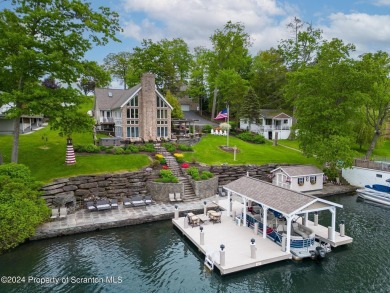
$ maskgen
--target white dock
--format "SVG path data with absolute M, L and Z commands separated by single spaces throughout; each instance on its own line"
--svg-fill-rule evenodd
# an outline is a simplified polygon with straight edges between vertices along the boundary
M 243 226 L 238 226 L 235 221 L 224 212 L 222 212 L 221 223 L 210 223 L 202 224 L 204 236 L 204 245 L 200 245 L 200 230 L 199 226 L 193 227 L 189 226 L 184 229 L 184 218 L 182 217 L 177 220 L 173 219 L 172 222 L 204 255 L 211 255 L 214 264 L 219 270 L 222 275 L 228 274 L 255 267 L 287 259 L 291 259 L 292 255 L 281 250 L 281 246 L 277 245 L 269 239 L 263 239 L 261 235 L 255 235 L 253 229 Z M 221 267 L 220 262 L 219 253 L 221 244 L 225 245 L 225 265 Z M 255 239 L 255 244 L 257 249 L 256 254 L 256 258 L 251 258 L 251 250 L 250 246 L 252 237 Z
M 251 268 L 292 258 L 292 254 L 282 251 L 282 247 L 266 237 L 265 240 L 260 233 L 255 234 L 253 229 L 242 225 L 238 225 L 236 221 L 224 211 L 222 212 L 221 223 L 217 223 L 207 222 L 202 224 L 204 236 L 204 245 L 201 245 L 200 226 L 191 227 L 189 224 L 185 229 L 185 217 L 172 220 L 173 224 L 205 255 L 211 256 L 214 264 L 219 270 L 222 275 L 228 274 Z M 328 243 L 334 247 L 350 243 L 354 240 L 350 237 L 346 236 L 341 237 L 339 232 L 336 232 L 334 241 L 327 240 L 328 234 L 328 228 L 320 225 L 314 226 L 313 222 L 307 220 L 307 226 L 315 232 L 317 238 Z M 243 204 L 234 200 L 232 202 L 232 213 L 235 211 L 237 215 L 241 213 L 243 208 Z M 225 265 L 220 265 L 220 247 L 223 243 L 225 247 Z M 255 239 L 255 244 L 257 248 L 255 258 L 251 258 L 251 238 Z M 220 199 L 218 205 L 226 210 L 228 202 L 227 199 Z M 207 204 L 215 207 L 216 202 Z

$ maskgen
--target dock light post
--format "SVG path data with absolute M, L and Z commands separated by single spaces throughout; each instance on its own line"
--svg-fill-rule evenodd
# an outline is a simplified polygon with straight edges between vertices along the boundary
M 204 215 L 208 214 L 207 213 L 207 201 L 202 202 L 204 203 Z
M 200 226 L 200 245 L 204 245 L 204 235 L 203 228 L 204 230 L 203 226 Z
M 256 258 L 256 252 L 257 248 L 256 250 L 255 240 L 253 237 L 251 240 L 250 250 L 251 252 L 251 258 L 254 259 Z
M 314 226 L 318 226 L 318 212 L 315 212 L 314 215 Z
M 340 236 L 343 237 L 345 236 L 345 226 L 344 222 L 346 221 L 342 220 L 339 226 L 340 228 Z
M 184 215 L 184 228 L 188 228 L 188 217 L 187 219 L 188 214 L 186 212 Z
M 232 211 L 232 198 L 230 198 L 230 211 Z
M 236 211 L 233 211 L 232 214 L 233 221 L 236 221 Z
M 178 220 L 179 216 L 178 205 L 175 205 L 174 218 L 176 220 Z
M 222 243 L 220 246 L 220 264 L 221 266 L 225 266 L 225 253 L 224 249 L 225 247 Z

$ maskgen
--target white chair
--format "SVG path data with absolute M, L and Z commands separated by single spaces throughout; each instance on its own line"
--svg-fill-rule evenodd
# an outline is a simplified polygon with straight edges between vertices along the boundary
M 227 136 L 227 131 L 225 129 L 222 135 Z
M 211 134 L 214 135 L 215 134 L 214 129 L 211 129 Z
M 181 196 L 181 194 L 179 193 L 175 193 L 175 197 L 176 201 L 182 201 Z
M 54 209 L 52 209 L 52 212 L 51 219 L 55 219 L 58 218 L 59 215 L 58 208 Z
M 60 210 L 60 218 L 66 218 L 67 214 L 67 208 L 65 207 L 61 207 Z
M 174 193 L 169 193 L 169 200 L 172 201 L 176 201 Z

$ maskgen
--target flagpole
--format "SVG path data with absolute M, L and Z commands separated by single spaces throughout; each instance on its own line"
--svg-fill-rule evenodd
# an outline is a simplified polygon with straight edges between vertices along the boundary
M 230 125 L 229 122 L 230 111 L 229 110 L 229 104 L 227 104 L 227 124 Z M 228 127 L 227 132 L 227 147 L 229 147 L 229 137 L 230 127 Z

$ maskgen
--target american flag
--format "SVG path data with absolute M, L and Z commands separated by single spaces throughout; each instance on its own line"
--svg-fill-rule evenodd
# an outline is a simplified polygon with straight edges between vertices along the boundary
M 215 120 L 219 120 L 224 119 L 228 117 L 228 111 L 226 108 L 224 109 L 220 112 L 218 114 L 214 119 Z

